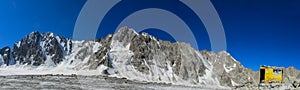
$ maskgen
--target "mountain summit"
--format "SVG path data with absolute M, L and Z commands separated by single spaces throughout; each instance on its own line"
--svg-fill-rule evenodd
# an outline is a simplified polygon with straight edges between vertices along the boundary
M 67 39 L 61 36 L 55 35 L 54 34 L 49 32 L 41 34 L 40 33 L 36 31 L 37 32 L 32 32 L 32 33 L 26 36 L 20 41 L 15 44 L 12 52 L 13 59 L 15 60 L 17 64 L 22 64 L 38 66 L 42 64 L 49 64 L 54 65 L 59 63 L 64 60 L 64 56 L 68 55 L 68 54 L 71 50 L 72 43 L 71 39 Z M 44 63 L 47 62 L 49 63 Z

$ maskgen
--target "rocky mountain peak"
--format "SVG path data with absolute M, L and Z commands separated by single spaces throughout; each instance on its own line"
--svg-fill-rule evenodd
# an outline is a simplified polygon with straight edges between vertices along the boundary
M 27 35 L 25 35 L 27 36 L 20 41 L 22 42 L 31 43 L 35 43 L 39 41 L 41 37 L 41 34 L 37 31 L 35 31 Z
M 123 44 L 124 47 L 126 47 L 131 41 L 134 37 L 138 35 L 138 33 L 137 33 L 132 29 L 127 28 L 129 27 L 124 27 L 120 28 L 117 32 L 117 33 L 114 34 L 112 38 L 112 40 L 117 41 Z
M 14 43 L 14 48 L 12 54 L 14 60 L 20 64 L 24 64 L 38 66 L 42 64 L 45 64 L 45 61 L 48 60 L 55 62 L 50 65 L 54 65 L 59 63 L 59 62 L 63 60 L 64 56 L 65 55 L 70 52 L 71 48 L 71 40 L 65 38 L 60 36 L 54 35 L 55 34 L 49 32 L 41 34 L 37 31 L 35 31 L 27 35 L 20 41 L 15 44 Z
M 44 38 L 55 38 L 53 37 L 58 36 L 51 32 L 44 32 L 46 33 L 42 33 L 41 36 Z

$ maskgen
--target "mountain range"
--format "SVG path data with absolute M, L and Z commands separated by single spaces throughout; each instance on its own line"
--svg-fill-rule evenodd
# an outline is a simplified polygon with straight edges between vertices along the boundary
M 230 87 L 235 86 L 254 87 L 258 86 L 259 72 L 250 70 L 251 69 L 246 68 L 226 51 L 216 52 L 204 50 L 199 51 L 194 49 L 188 44 L 181 42 L 173 42 L 160 40 L 146 33 L 139 34 L 132 29 L 126 27 L 122 27 L 114 34 L 107 35 L 107 37 L 93 40 L 87 40 L 77 41 L 57 35 L 51 32 L 41 33 L 37 31 L 31 33 L 27 35 L 22 39 L 14 44 L 13 49 L 9 47 L 5 47 L 0 50 L 0 68 L 12 66 L 22 66 L 45 67 L 53 68 L 59 65 L 65 66 L 69 69 L 75 70 L 99 70 L 99 74 L 139 81 L 144 82 L 151 82 L 170 83 L 176 85 L 203 86 L 208 87 Z M 300 79 L 300 71 L 292 67 L 284 68 L 284 82 L 289 83 Z

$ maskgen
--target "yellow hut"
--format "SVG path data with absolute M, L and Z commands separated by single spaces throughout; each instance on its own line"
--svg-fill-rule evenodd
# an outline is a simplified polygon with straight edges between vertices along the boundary
M 279 67 L 271 66 L 273 67 L 269 66 L 260 66 L 260 83 L 282 83 L 283 73 L 283 67 Z

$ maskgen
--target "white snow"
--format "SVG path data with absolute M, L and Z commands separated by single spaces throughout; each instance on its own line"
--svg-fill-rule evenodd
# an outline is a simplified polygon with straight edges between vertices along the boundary
M 227 66 L 224 64 L 223 66 L 225 71 L 228 73 L 233 70 L 235 70 L 233 69 L 237 66 L 236 65 L 235 63 L 233 66 Z
M 55 65 L 55 64 L 52 60 L 51 58 L 54 56 L 49 56 L 47 55 L 46 57 L 45 64 L 43 65 L 47 66 L 51 67 L 50 66 L 54 67 Z
M 231 54 L 226 51 L 221 51 L 221 52 L 226 54 L 227 56 L 231 56 L 232 59 L 233 60 L 236 62 L 239 62 L 234 58 L 232 57 Z
M 235 58 L 231 56 L 232 59 L 236 62 L 238 62 Z
M 73 41 L 73 43 L 75 43 L 79 44 L 84 42 L 84 40 L 80 40 L 82 41 Z
M 58 74 L 69 75 L 73 74 L 80 75 L 98 75 L 102 74 L 100 73 L 101 71 L 99 70 L 103 70 L 103 67 L 100 66 L 97 70 L 75 70 L 71 68 L 67 67 L 69 66 L 64 64 L 66 63 L 63 63 L 57 66 L 58 67 L 53 67 L 44 65 L 36 67 L 34 66 L 19 65 L 3 66 L 0 67 L 0 75 L 39 75 L 54 74 Z
M 157 41 L 157 39 L 153 36 L 150 35 L 150 38 L 155 41 Z
M 9 48 L 8 48 L 4 50 L 7 51 L 5 52 L 9 51 Z
M 143 31 L 142 36 L 147 37 L 147 33 L 144 33 Z
M 114 35 L 110 34 L 109 33 L 108 37 L 112 37 Z
M 19 41 L 16 45 L 18 46 L 16 47 L 20 47 L 21 43 L 21 41 Z
M 231 82 L 232 86 L 238 86 L 241 85 L 235 82 L 231 79 Z
M 59 43 L 61 40 L 62 39 L 58 36 L 54 37 L 56 38 Z
M 128 29 L 131 30 L 137 35 L 139 35 L 134 29 L 130 28 Z
M 209 63 L 209 62 L 204 59 L 202 55 L 203 54 L 201 54 L 198 52 L 195 53 L 200 57 L 200 58 L 204 65 L 206 67 L 210 70 L 214 69 L 212 68 L 214 67 L 210 64 Z
M 68 68 L 73 68 L 77 70 L 80 69 L 88 69 L 89 61 L 90 60 L 94 58 L 91 58 L 93 54 L 94 53 L 98 50 L 99 46 L 100 46 L 102 45 L 98 42 L 92 41 L 73 41 L 72 51 L 71 54 L 67 55 L 66 58 L 65 62 L 68 64 Z M 81 52 L 83 51 L 86 51 L 86 53 Z
M 211 71 L 207 69 L 205 71 L 205 75 L 204 76 L 199 78 L 199 82 L 201 83 L 205 83 L 204 84 L 209 86 L 210 84 L 210 86 L 221 87 L 218 80 L 215 78 L 213 78 L 213 77 L 212 73 L 213 75 L 212 71 Z
M 4 62 L 3 57 L 0 55 L 0 67 Z
M 54 34 L 52 33 L 50 33 L 49 37 L 54 37 Z
M 93 46 L 93 51 L 94 53 L 98 51 L 100 46 L 102 45 L 99 43 L 95 43 Z

